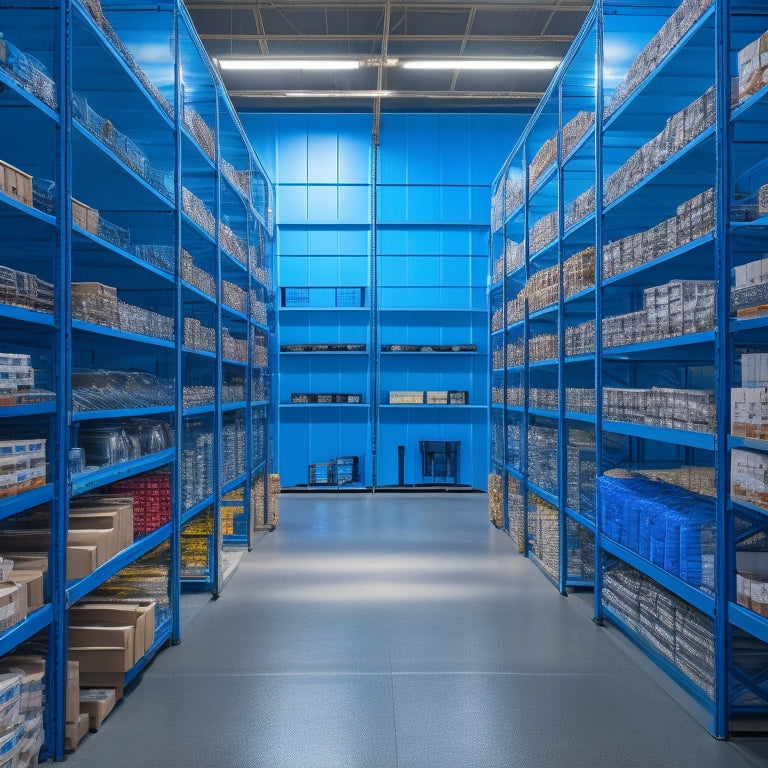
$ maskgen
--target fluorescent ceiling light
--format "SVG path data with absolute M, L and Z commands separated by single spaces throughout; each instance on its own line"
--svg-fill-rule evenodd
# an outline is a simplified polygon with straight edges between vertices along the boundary
M 345 70 L 358 69 L 360 65 L 357 60 L 347 59 L 275 59 L 267 57 L 259 57 L 247 59 L 218 59 L 218 64 L 222 70 Z
M 548 70 L 555 69 L 561 61 L 552 59 L 503 59 L 499 60 L 487 59 L 447 59 L 445 60 L 413 60 L 402 62 L 401 67 L 410 69 L 456 70 L 460 69 L 483 70 Z

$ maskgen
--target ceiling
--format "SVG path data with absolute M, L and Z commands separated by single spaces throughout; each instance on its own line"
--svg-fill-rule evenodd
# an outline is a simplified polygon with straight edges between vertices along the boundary
M 555 71 L 486 71 L 406 69 L 390 61 L 435 58 L 562 58 L 580 27 L 593 0 L 525 0 L 470 2 L 455 0 L 325 0 L 186 0 L 186 6 L 211 59 L 234 57 L 313 58 L 348 58 L 365 62 L 359 69 L 339 71 L 219 71 L 237 109 L 371 109 L 378 120 L 381 110 L 532 110 L 546 88 Z

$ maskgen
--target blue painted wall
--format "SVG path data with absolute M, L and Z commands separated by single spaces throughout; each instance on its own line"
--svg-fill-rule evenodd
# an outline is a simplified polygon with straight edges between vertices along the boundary
M 406 446 L 405 484 L 422 482 L 419 440 L 457 440 L 462 443 L 458 481 L 485 490 L 488 467 L 488 384 L 486 286 L 488 267 L 488 229 L 491 182 L 527 120 L 527 115 L 485 114 L 383 114 L 381 123 L 378 164 L 376 247 L 379 291 L 379 344 L 403 343 L 434 344 L 476 343 L 476 355 L 381 356 L 377 387 L 373 387 L 374 360 L 368 355 L 282 355 L 280 363 L 280 413 L 278 469 L 285 487 L 307 482 L 307 465 L 341 455 L 360 455 L 363 482 L 369 486 L 374 480 L 371 425 L 376 401 L 379 411 L 376 469 L 377 485 L 397 483 L 397 445 Z M 371 307 L 372 202 L 371 116 L 367 114 L 280 114 L 242 113 L 242 125 L 276 187 L 277 286 L 366 286 L 365 305 Z M 281 310 L 278 323 L 280 344 L 307 342 L 366 343 L 371 353 L 370 314 L 363 310 Z M 468 389 L 472 408 L 442 407 L 395 408 L 386 406 L 390 389 Z M 288 407 L 291 391 L 362 392 L 365 396 L 365 407 Z

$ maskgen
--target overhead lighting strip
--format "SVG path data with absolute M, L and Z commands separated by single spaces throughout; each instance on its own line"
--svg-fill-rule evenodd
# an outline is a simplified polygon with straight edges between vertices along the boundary
M 260 57 L 248 59 L 236 59 L 222 58 L 216 59 L 221 70 L 244 71 L 273 70 L 351 70 L 358 69 L 361 65 L 360 61 L 349 59 L 275 59 L 267 57 Z
M 496 70 L 501 71 L 554 70 L 561 61 L 557 59 L 417 59 L 403 61 L 389 57 L 385 59 L 370 58 L 362 59 L 281 59 L 265 57 L 253 58 L 218 58 L 216 61 L 221 70 L 242 71 L 285 70 L 354 70 L 363 67 L 381 66 L 423 70 Z
M 551 70 L 556 68 L 561 60 L 549 59 L 460 59 L 432 60 L 411 60 L 402 62 L 401 66 L 406 69 L 437 70 Z

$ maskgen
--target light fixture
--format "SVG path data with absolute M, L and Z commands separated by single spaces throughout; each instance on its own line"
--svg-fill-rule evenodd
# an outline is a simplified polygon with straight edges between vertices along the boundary
M 266 70 L 352 70 L 364 67 L 375 67 L 382 66 L 391 67 L 400 66 L 406 69 L 439 70 L 553 70 L 561 63 L 559 59 L 539 59 L 535 58 L 519 59 L 417 59 L 402 61 L 394 57 L 353 59 L 326 59 L 322 58 L 300 59 L 284 59 L 265 56 L 249 58 L 219 58 L 215 60 L 221 70 L 255 71 Z
M 321 58 L 305 59 L 280 59 L 265 57 L 243 59 L 223 58 L 216 59 L 221 70 L 243 70 L 247 71 L 256 70 L 350 70 L 359 68 L 360 62 L 355 59 L 325 59 Z
M 561 60 L 551 59 L 465 59 L 410 60 L 402 62 L 401 66 L 406 69 L 455 70 L 465 69 L 472 70 L 551 70 L 556 68 Z

